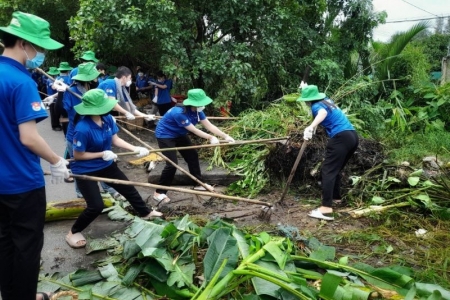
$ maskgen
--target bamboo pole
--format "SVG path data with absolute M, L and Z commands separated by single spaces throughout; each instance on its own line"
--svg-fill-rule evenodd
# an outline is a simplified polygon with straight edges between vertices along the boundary
M 37 72 L 38 71 L 51 80 L 55 81 L 55 79 L 40 68 L 36 68 Z M 67 88 L 66 91 L 73 95 L 81 100 L 82 98 L 82 96 L 78 94 L 71 90 L 72 89 Z
M 279 137 L 281 138 L 276 138 L 264 139 L 256 140 L 240 141 L 233 143 L 226 142 L 221 144 L 212 144 L 198 145 L 182 147 L 167 148 L 159 149 L 155 149 L 149 150 L 149 154 L 150 153 L 170 151 L 179 151 L 193 149 L 206 148 L 210 148 L 226 146 L 235 146 L 248 144 L 265 143 L 269 143 L 287 139 L 290 137 Z
M 222 117 L 206 116 L 207 119 L 212 120 L 234 120 L 241 119 L 238 117 Z M 160 119 L 163 117 L 161 116 L 156 116 L 155 114 L 155 119 Z M 120 116 L 116 118 L 119 119 L 127 118 L 124 116 Z M 136 118 L 143 118 L 143 116 L 136 116 Z
M 135 155 L 140 153 L 138 152 L 122 152 L 120 153 L 114 153 L 118 156 L 122 156 Z M 72 158 L 70 159 L 65 159 L 70 162 L 74 161 L 76 160 Z
M 202 186 L 207 190 L 213 193 L 213 189 L 209 187 L 204 183 L 199 180 L 194 176 L 178 165 L 161 153 L 161 154 L 158 155 L 161 157 L 167 162 L 171 164 L 176 168 Z M 140 139 L 134 135 L 129 131 L 122 126 L 120 125 L 116 125 L 123 131 L 149 149 L 153 150 L 154 148 Z
M 180 192 L 205 196 L 215 197 L 229 200 L 245 202 L 255 204 L 261 205 L 269 207 L 273 207 L 271 203 L 251 199 L 225 195 L 211 192 L 193 190 L 189 189 L 165 186 L 147 183 L 135 182 L 131 181 L 114 179 L 106 178 L 84 175 L 80 175 L 72 174 L 72 177 L 84 180 L 100 181 L 103 182 L 116 184 L 120 184 L 132 186 L 137 186 L 148 187 L 158 189 L 162 189 Z

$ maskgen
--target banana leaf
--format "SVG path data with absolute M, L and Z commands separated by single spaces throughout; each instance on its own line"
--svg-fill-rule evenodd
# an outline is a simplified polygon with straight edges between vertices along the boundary
M 218 228 L 212 235 L 207 238 L 209 246 L 203 261 L 204 267 L 204 273 L 205 279 L 208 283 L 213 277 L 217 271 L 220 267 L 224 259 L 228 260 L 226 265 L 219 277 L 219 280 L 237 267 L 239 252 L 237 244 L 237 240 L 231 235 L 231 228 Z

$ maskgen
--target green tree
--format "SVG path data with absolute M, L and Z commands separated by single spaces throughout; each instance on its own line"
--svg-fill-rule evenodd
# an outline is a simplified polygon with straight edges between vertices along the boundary
M 446 56 L 448 52 L 448 47 L 450 43 L 450 34 L 434 34 L 429 36 L 422 39 L 415 40 L 412 44 L 419 45 L 423 45 L 423 50 L 425 54 L 428 58 L 431 67 L 430 71 L 441 71 L 441 66 L 442 58 Z
M 24 0 L 0 0 L 0 22 L 1 26 L 6 26 L 10 22 L 12 13 L 17 10 L 37 15 L 46 20 L 50 23 L 51 36 L 65 45 L 62 49 L 49 52 L 46 62 L 47 65 L 56 65 L 61 61 L 65 60 L 71 62 L 73 61 L 73 55 L 70 50 L 73 44 L 69 37 L 69 29 L 66 21 L 79 10 L 79 1 L 61 0 L 50 1 L 46 0 L 36 0 L 32 1 Z
M 87 49 L 95 50 L 100 56 L 111 62 L 126 62 L 130 65 L 146 63 L 152 69 L 161 68 L 180 82 L 184 82 L 188 88 L 193 87 L 203 88 L 220 103 L 231 99 L 239 108 L 260 106 L 268 99 L 275 99 L 285 92 L 295 91 L 307 67 L 311 69 L 310 81 L 322 85 L 343 80 L 342 66 L 349 62 L 349 53 L 355 51 L 367 58 L 367 43 L 370 39 L 372 30 L 382 18 L 373 12 L 371 0 L 349 0 L 345 1 L 323 0 L 258 0 L 238 1 L 132 0 L 120 1 L 110 0 L 81 0 L 78 14 L 70 20 L 71 38 L 76 42 L 73 50 L 77 53 Z

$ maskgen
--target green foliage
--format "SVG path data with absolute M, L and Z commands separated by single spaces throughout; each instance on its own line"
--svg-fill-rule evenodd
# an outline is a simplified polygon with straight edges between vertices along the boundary
M 429 82 L 430 76 L 430 71 L 431 67 L 427 57 L 424 51 L 424 46 L 422 45 L 413 46 L 412 44 L 408 44 L 405 48 L 399 58 L 393 64 L 391 70 L 391 78 L 406 78 L 407 80 L 400 82 L 404 86 L 413 86 L 414 88 L 418 88 L 423 84 Z M 396 88 L 399 88 L 398 84 Z
M 450 133 L 446 131 L 434 131 L 424 134 L 417 133 L 406 135 L 397 135 L 390 139 L 386 139 L 385 142 L 390 150 L 389 150 L 388 155 L 390 160 L 398 162 L 407 161 L 414 165 L 420 165 L 424 157 L 429 156 L 436 156 L 440 159 L 446 161 L 450 160 L 450 153 L 448 147 L 450 144 Z
M 309 110 L 299 103 L 288 103 L 283 102 L 279 104 L 272 104 L 264 110 L 248 110 L 242 113 L 239 120 L 233 122 L 226 131 L 237 140 L 253 140 L 288 136 L 292 131 L 296 131 L 300 128 L 305 127 L 302 123 L 310 121 Z M 235 194 L 244 195 L 252 197 L 257 195 L 269 182 L 265 159 L 269 153 L 270 144 L 261 145 L 257 144 L 250 144 L 237 147 L 232 147 L 224 149 L 217 148 L 214 153 L 211 164 L 220 165 L 228 168 L 237 174 L 243 176 L 243 179 L 234 183 L 229 186 L 229 192 Z
M 107 61 L 127 60 L 131 64 L 143 64 L 153 69 L 160 68 L 184 83 L 186 87 L 201 87 L 216 100 L 214 105 L 221 106 L 231 99 L 234 111 L 241 111 L 246 108 L 258 108 L 281 96 L 283 90 L 290 92 L 295 91 L 307 67 L 311 66 L 310 81 L 323 85 L 328 82 L 335 84 L 344 76 L 340 66 L 347 64 L 349 51 L 365 52 L 373 28 L 382 20 L 382 16 L 373 12 L 371 0 L 334 1 L 316 0 L 296 1 L 253 0 L 244 2 L 234 1 L 205 1 L 130 0 L 123 2 L 112 0 L 99 1 L 81 0 L 79 12 L 70 21 L 71 36 L 75 42 L 74 50 L 77 54 L 86 49 L 95 50 Z
M 426 56 L 430 65 L 430 71 L 441 71 L 441 66 L 442 58 L 446 56 L 448 50 L 447 48 L 449 43 L 450 37 L 450 32 L 442 34 L 434 34 L 413 41 L 412 44 L 416 46 L 420 46 L 423 50 L 423 52 Z
M 265 232 L 257 234 L 246 234 L 232 225 L 219 220 L 211 221 L 203 227 L 197 226 L 185 217 L 171 222 L 161 221 L 156 224 L 136 218 L 122 234 L 117 234 L 115 238 L 123 244 L 130 243 L 139 244 L 139 253 L 117 265 L 110 264 L 93 271 L 78 270 L 62 278 L 58 275 L 41 277 L 40 288 L 46 287 L 46 291 L 56 291 L 59 287 L 77 291 L 81 299 L 158 299 L 163 295 L 172 299 L 212 300 L 226 297 L 236 299 L 300 299 L 304 300 L 327 299 L 339 300 L 350 299 L 367 299 L 373 291 L 383 289 L 391 294 L 405 297 L 407 294 L 422 300 L 435 292 L 447 297 L 450 293 L 437 284 L 426 284 L 415 281 L 409 268 L 396 266 L 377 268 L 361 263 L 353 263 L 349 257 L 341 257 L 337 263 L 336 248 L 324 245 L 314 238 L 299 238 L 303 247 L 299 250 L 290 239 L 277 236 L 272 236 Z M 206 278 L 197 285 L 193 279 L 202 267 L 206 270 L 215 270 L 214 276 Z M 219 277 L 230 259 L 235 260 L 234 267 L 228 270 L 220 280 Z M 209 259 L 195 261 L 197 254 L 206 253 Z M 181 285 L 176 284 L 169 279 L 175 274 Z M 188 271 L 177 267 L 188 264 L 193 267 Z M 120 254 L 125 247 L 117 247 L 113 252 Z M 322 283 L 319 289 L 312 283 L 318 280 Z M 219 243 L 219 240 L 232 242 Z

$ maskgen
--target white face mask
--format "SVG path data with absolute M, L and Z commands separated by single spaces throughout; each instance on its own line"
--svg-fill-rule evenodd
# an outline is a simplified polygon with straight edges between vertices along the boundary
M 205 106 L 201 106 L 196 108 L 197 112 L 202 112 L 205 108 Z
M 126 83 L 126 87 L 129 87 L 132 83 L 131 79 L 130 81 L 129 79 Z

